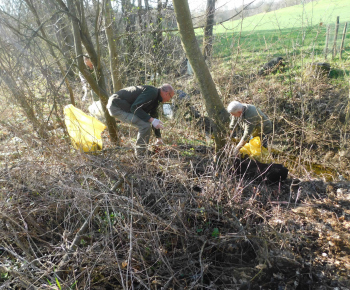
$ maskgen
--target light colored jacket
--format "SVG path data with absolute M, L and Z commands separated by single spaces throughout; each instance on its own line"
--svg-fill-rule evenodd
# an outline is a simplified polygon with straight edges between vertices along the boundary
M 244 131 L 243 135 L 241 140 L 246 142 L 250 140 L 250 136 L 256 137 L 261 135 L 261 133 L 266 134 L 271 133 L 273 129 L 271 120 L 259 109 L 253 105 L 247 104 L 242 104 L 245 108 L 241 116 L 237 118 L 236 117 L 232 117 L 230 125 L 230 129 L 237 128 L 236 124 L 238 124 Z

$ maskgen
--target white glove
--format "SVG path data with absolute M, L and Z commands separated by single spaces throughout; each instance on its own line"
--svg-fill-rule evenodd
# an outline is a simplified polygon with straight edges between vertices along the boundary
M 164 127 L 163 128 L 163 123 L 159 120 L 154 118 L 154 120 L 152 122 L 153 127 L 156 129 L 163 129 Z
M 165 145 L 162 139 L 161 138 L 157 138 L 157 141 L 153 144 L 156 145 Z

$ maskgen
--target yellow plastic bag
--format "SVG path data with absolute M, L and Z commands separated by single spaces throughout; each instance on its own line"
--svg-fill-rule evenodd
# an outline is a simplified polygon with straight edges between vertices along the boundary
M 73 143 L 74 147 L 85 152 L 97 151 L 102 149 L 102 140 L 101 135 L 102 131 L 106 129 L 106 126 L 101 122 L 95 118 L 88 115 L 79 109 L 78 109 L 71 104 L 64 107 L 64 111 L 65 117 L 65 123 L 69 134 Z
M 255 158 L 256 159 L 258 159 L 264 156 L 266 156 L 268 155 L 268 151 L 265 147 L 261 146 L 261 144 L 260 137 L 257 136 L 252 139 L 247 143 L 240 149 L 240 153 L 244 156 L 244 155 L 248 155 Z

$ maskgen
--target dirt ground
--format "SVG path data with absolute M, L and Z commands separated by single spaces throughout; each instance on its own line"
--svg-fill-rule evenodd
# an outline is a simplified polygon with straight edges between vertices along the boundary
M 152 148 L 155 154 L 148 159 L 138 160 L 132 154 L 136 131 L 120 124 L 121 146 L 112 146 L 104 132 L 104 150 L 93 154 L 80 153 L 73 148 L 63 130 L 55 129 L 48 140 L 42 141 L 20 123 L 10 126 L 1 125 L 0 187 L 0 275 L 1 289 L 123 289 L 242 289 L 350 289 L 350 197 L 348 135 L 346 124 L 346 94 L 329 85 L 320 86 L 319 90 L 308 95 L 305 88 L 296 88 L 293 97 L 276 98 L 273 91 L 266 89 L 264 94 L 255 93 L 251 101 L 265 100 L 264 106 L 277 125 L 273 148 L 273 161 L 289 168 L 288 179 L 274 184 L 238 176 L 229 155 L 219 163 L 215 162 L 213 148 L 199 132 L 187 130 L 193 125 L 187 123 L 176 125 L 176 121 L 167 121 L 172 131 L 164 134 L 164 140 L 169 145 L 159 148 Z M 202 142 L 183 142 L 185 138 Z M 275 104 L 268 108 L 266 101 Z

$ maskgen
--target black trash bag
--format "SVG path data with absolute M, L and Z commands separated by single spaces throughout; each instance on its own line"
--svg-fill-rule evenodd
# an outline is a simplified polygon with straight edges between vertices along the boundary
M 288 175 L 288 169 L 281 164 L 272 163 L 268 164 L 262 163 L 256 160 L 248 158 L 241 159 L 243 158 L 236 158 L 234 164 L 235 174 L 247 180 L 261 181 L 265 181 L 268 183 L 274 183 L 282 181 L 286 179 Z

